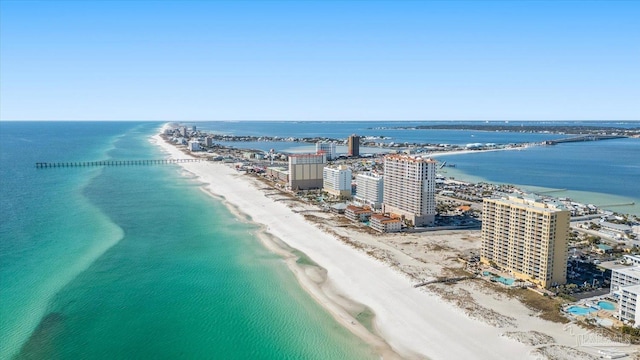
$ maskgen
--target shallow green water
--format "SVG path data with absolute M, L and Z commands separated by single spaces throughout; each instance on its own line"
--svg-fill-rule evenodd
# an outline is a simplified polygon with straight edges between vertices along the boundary
M 12 346 L 3 347 L 0 358 L 39 359 L 197 358 L 210 359 L 352 359 L 377 357 L 369 347 L 341 326 L 300 287 L 282 259 L 266 250 L 255 238 L 256 227 L 238 220 L 218 201 L 204 194 L 197 182 L 187 176 L 176 166 L 148 166 L 144 167 L 108 167 L 100 169 L 73 169 L 45 170 L 35 175 L 59 177 L 62 182 L 38 184 L 45 191 L 63 195 L 53 195 L 27 219 L 23 215 L 14 217 L 16 222 L 41 223 L 37 228 L 26 226 L 2 227 L 2 286 L 14 295 L 2 299 L 2 339 L 13 336 Z M 139 159 L 162 157 L 157 148 L 148 142 L 148 137 L 157 128 L 158 124 L 127 124 L 111 130 L 115 137 L 94 146 L 102 148 L 104 158 Z M 51 131 L 54 136 L 65 129 L 48 129 L 40 131 Z M 31 291 L 42 286 L 48 291 Z M 17 328 L 22 336 L 12 335 Z M 65 176 L 75 181 L 64 182 Z

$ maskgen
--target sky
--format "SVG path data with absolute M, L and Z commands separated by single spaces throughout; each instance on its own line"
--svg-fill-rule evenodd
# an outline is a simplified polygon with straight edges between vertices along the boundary
M 640 1 L 397 1 L 162 1 L 144 0 L 24 1 L 0 0 L 0 120 L 467 120 L 640 120 Z

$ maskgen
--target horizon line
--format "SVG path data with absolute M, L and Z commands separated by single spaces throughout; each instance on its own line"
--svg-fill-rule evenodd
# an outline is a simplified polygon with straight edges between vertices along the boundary
M 213 119 L 207 120 L 202 120 L 177 119 L 171 120 L 133 119 L 0 119 L 0 122 L 111 122 L 135 122 L 133 121 L 142 122 L 427 122 L 431 121 L 446 122 L 460 122 L 464 121 L 483 122 L 499 122 L 503 123 L 514 122 L 640 122 L 640 119 L 552 119 L 513 119 L 503 120 L 499 119 L 495 120 L 479 119 L 421 119 L 417 120 L 413 119 L 384 119 L 380 120 L 352 119 L 329 120 L 315 119 L 296 120 L 290 119 L 272 119 L 268 120 L 260 119 L 241 119 L 217 120 Z

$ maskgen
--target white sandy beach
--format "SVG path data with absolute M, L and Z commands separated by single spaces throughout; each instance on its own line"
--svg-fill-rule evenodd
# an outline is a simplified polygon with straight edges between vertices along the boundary
M 223 164 L 208 162 L 180 163 L 185 170 L 198 176 L 209 192 L 224 199 L 231 209 L 247 215 L 254 222 L 263 226 L 266 234 L 262 236 L 266 245 L 283 256 L 303 287 L 340 322 L 374 347 L 385 358 L 474 359 L 545 359 L 534 350 L 542 345 L 529 345 L 504 336 L 504 332 L 542 333 L 554 338 L 550 343 L 575 348 L 576 338 L 560 324 L 549 322 L 536 317 L 534 312 L 518 302 L 497 294 L 490 294 L 469 284 L 456 287 L 471 293 L 475 302 L 509 320 L 499 326 L 470 315 L 450 302 L 427 290 L 414 288 L 415 280 L 364 252 L 346 244 L 295 212 L 283 201 L 276 202 L 257 186 L 255 180 Z M 382 338 L 370 333 L 349 314 L 354 302 L 366 306 L 375 313 L 375 327 Z M 273 237 L 304 253 L 326 271 L 326 275 L 314 269 L 297 266 L 293 258 L 268 237 Z M 595 355 L 595 350 L 582 347 L 572 355 L 572 349 L 562 348 L 559 359 L 584 359 L 587 353 Z M 172 158 L 188 158 L 179 149 L 167 143 L 158 135 L 153 138 Z M 415 260 L 402 254 L 391 246 L 384 245 L 392 255 L 408 266 Z M 422 241 L 430 239 L 421 234 Z M 432 261 L 437 262 L 437 256 Z

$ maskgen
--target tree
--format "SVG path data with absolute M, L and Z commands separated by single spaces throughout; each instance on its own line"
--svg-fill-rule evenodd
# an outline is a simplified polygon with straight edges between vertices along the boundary
M 602 239 L 598 236 L 589 235 L 586 239 L 589 243 L 591 245 L 595 245 L 600 244 L 601 240 Z

